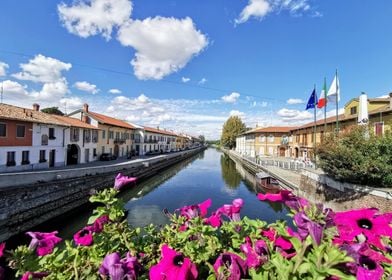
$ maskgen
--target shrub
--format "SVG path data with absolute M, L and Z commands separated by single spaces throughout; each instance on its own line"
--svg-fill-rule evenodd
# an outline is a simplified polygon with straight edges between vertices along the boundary
M 328 175 L 337 180 L 359 184 L 381 187 L 392 187 L 392 134 L 388 132 L 382 137 L 378 137 L 369 132 L 366 127 L 355 127 L 337 136 L 333 134 L 326 136 L 323 143 L 319 144 L 316 151 L 319 159 L 319 165 Z

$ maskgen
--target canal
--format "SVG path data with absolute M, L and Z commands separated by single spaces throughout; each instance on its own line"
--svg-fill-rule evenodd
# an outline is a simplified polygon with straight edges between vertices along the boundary
M 129 187 L 119 195 L 126 203 L 125 207 L 128 211 L 127 220 L 131 226 L 142 226 L 150 224 L 163 224 L 169 222 L 161 210 L 167 209 L 171 212 L 185 205 L 197 204 L 209 198 L 212 198 L 212 205 L 209 210 L 209 214 L 224 204 L 229 204 L 236 198 L 242 198 L 245 203 L 240 215 L 264 220 L 270 223 L 278 219 L 290 221 L 287 215 L 287 209 L 280 203 L 263 202 L 258 200 L 256 195 L 259 191 L 256 186 L 254 176 L 249 173 L 238 163 L 234 161 L 220 151 L 213 148 L 209 148 L 195 156 L 173 166 L 155 176 Z M 32 230 L 37 231 L 49 231 L 58 230 L 61 237 L 66 238 L 72 238 L 73 234 L 85 225 L 92 211 L 92 207 L 85 207 L 72 212 L 67 215 L 50 221 Z M 26 243 L 30 242 L 27 237 Z

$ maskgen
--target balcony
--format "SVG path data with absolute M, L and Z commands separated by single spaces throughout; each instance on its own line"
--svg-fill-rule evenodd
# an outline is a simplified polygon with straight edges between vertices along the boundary
M 126 140 L 124 139 L 115 138 L 114 140 L 114 144 L 116 144 L 120 145 L 125 144 Z

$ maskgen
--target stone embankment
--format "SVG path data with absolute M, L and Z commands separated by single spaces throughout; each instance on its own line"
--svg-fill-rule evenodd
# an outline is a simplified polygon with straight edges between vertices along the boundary
M 190 150 L 157 156 L 149 158 L 133 160 L 118 164 L 110 164 L 103 166 L 88 167 L 56 170 L 4 174 L 0 174 L 0 242 L 5 240 L 14 235 L 25 231 L 44 222 L 77 208 L 87 203 L 90 195 L 97 190 L 113 186 L 114 178 L 120 171 L 123 175 L 138 177 L 139 181 L 152 176 L 172 165 L 192 156 L 200 152 L 204 147 Z
M 284 188 L 290 189 L 295 193 L 312 201 L 318 203 L 322 203 L 326 206 L 337 211 L 342 211 L 355 208 L 361 208 L 374 207 L 379 209 L 383 212 L 392 212 L 392 189 L 377 189 L 366 186 L 357 185 L 336 181 L 329 177 L 321 171 L 307 168 L 295 169 L 290 169 L 286 162 L 280 162 L 276 161 L 276 164 L 270 165 L 259 164 L 256 160 L 247 158 L 240 155 L 234 151 L 222 149 L 222 151 L 234 159 L 238 161 L 249 171 L 254 174 L 260 171 L 266 172 L 281 182 Z

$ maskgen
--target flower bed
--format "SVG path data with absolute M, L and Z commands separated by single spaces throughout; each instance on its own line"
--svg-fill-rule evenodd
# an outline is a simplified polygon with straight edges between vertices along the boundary
M 10 266 L 15 272 L 17 277 L 24 279 L 213 279 L 377 279 L 391 279 L 392 271 L 392 213 L 381 214 L 375 209 L 362 209 L 336 213 L 319 204 L 314 205 L 288 191 L 282 191 L 277 194 L 258 194 L 258 199 L 283 203 L 289 208 L 296 228 L 289 228 L 283 220 L 270 224 L 263 221 L 239 216 L 243 203 L 242 199 L 236 199 L 229 205 L 224 205 L 209 214 L 210 199 L 195 205 L 185 206 L 172 213 L 165 212 L 170 218 L 170 224 L 163 226 L 149 226 L 142 228 L 132 228 L 127 223 L 122 202 L 116 196 L 118 190 L 113 188 L 104 190 L 92 196 L 89 201 L 102 204 L 95 209 L 86 226 L 75 234 L 73 240 L 67 240 L 62 243 L 56 232 L 49 233 L 31 232 L 27 233 L 32 239 L 28 247 L 23 245 L 12 251 L 5 250 L 6 244 L 0 244 L 0 258 L 5 256 Z M 4 275 L 4 269 L 0 267 L 0 280 Z

